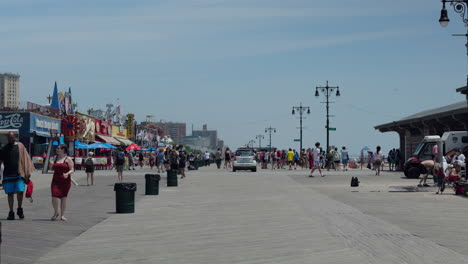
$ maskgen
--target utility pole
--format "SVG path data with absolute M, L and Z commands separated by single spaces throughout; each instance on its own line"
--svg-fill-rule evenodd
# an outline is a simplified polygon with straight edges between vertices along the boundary
M 292 115 L 295 115 L 295 111 L 297 111 L 299 112 L 300 124 L 300 148 L 299 152 L 301 152 L 303 147 L 303 128 L 302 123 L 303 117 L 303 113 L 307 111 L 307 114 L 310 114 L 310 107 L 304 107 L 303 108 L 302 103 L 300 103 L 300 106 L 293 106 L 292 109 Z
M 329 116 L 330 118 L 329 111 L 329 103 L 334 103 L 329 101 L 329 98 L 334 90 L 336 90 L 336 96 L 339 97 L 340 95 L 340 91 L 338 86 L 334 87 L 330 87 L 328 84 L 328 79 L 325 87 L 316 87 L 316 89 L 315 96 L 318 97 L 319 95 L 319 90 L 324 94 L 326 98 L 326 102 L 322 102 L 322 103 L 326 103 L 326 134 L 327 138 L 326 147 L 326 153 L 328 153 L 329 149 L 329 132 L 331 129 L 329 126 Z M 332 129 L 335 130 L 337 129 Z
M 272 128 L 271 126 L 267 128 L 265 128 L 265 133 L 267 133 L 268 131 L 269 135 L 269 147 L 270 153 L 272 148 L 271 136 L 272 132 L 276 133 L 276 128 Z
M 261 140 L 264 139 L 264 136 L 261 134 L 257 135 L 256 134 L 256 139 L 258 139 L 259 145 L 259 149 L 261 149 Z

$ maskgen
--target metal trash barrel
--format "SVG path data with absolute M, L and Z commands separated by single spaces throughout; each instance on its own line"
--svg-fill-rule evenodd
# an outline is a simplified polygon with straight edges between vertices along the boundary
M 161 178 L 159 174 L 146 174 L 145 177 L 145 195 L 159 195 L 159 184 L 160 178 Z
M 132 183 L 126 182 L 128 183 L 115 183 L 114 188 L 115 193 L 116 191 L 116 213 L 134 213 L 135 203 L 135 194 L 137 186 L 136 183 Z
M 168 170 L 167 173 L 167 186 L 170 187 L 177 187 L 178 185 L 177 171 L 175 170 Z

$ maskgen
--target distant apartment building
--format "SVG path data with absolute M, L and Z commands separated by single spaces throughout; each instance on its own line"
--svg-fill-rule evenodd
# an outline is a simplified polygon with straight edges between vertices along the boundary
M 182 143 L 186 134 L 186 124 L 184 123 L 163 122 L 155 122 L 154 125 L 159 129 L 163 131 L 163 135 L 166 136 L 170 136 L 172 140 L 178 143 Z M 142 122 L 142 124 L 144 123 L 146 122 Z
M 209 138 L 209 144 L 210 148 L 214 149 L 218 147 L 218 143 L 217 130 L 208 130 L 206 124 L 203 125 L 203 130 L 193 130 L 192 132 L 192 136 L 200 137 L 205 138 Z
M 7 109 L 14 109 L 18 108 L 20 103 L 19 99 L 20 83 L 20 75 L 16 74 L 8 73 L 0 74 L 0 108 Z

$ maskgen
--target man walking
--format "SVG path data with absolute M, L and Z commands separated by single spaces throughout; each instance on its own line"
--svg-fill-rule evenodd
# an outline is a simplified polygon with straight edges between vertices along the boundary
M 4 163 L 3 184 L 4 190 L 8 197 L 9 212 L 7 220 L 15 220 L 15 215 L 13 210 L 14 202 L 14 194 L 17 194 L 18 207 L 17 208 L 17 214 L 20 219 L 24 219 L 24 214 L 22 206 L 23 197 L 25 189 L 25 184 L 28 183 L 34 168 L 34 166 L 26 149 L 21 142 L 16 142 L 16 135 L 12 132 L 8 132 L 8 144 L 0 151 L 0 161 Z
M 218 148 L 216 153 L 215 156 L 216 164 L 218 169 L 220 169 L 221 165 L 222 157 L 221 149 L 219 148 Z
M 122 182 L 123 180 L 123 171 L 125 163 L 125 153 L 121 147 L 117 153 L 116 151 L 115 160 L 116 170 L 118 174 L 118 178 L 119 182 Z
M 207 151 L 206 150 L 204 155 L 205 161 L 205 166 L 209 166 L 210 164 L 210 153 Z

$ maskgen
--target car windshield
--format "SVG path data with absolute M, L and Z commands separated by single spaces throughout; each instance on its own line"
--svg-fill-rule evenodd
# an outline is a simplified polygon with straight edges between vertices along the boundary
M 254 154 L 252 150 L 237 150 L 236 152 L 236 156 L 254 156 Z

